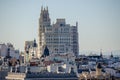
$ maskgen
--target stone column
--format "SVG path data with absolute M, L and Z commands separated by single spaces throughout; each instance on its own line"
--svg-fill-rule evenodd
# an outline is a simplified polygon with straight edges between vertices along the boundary
M 26 65 L 25 72 L 26 74 L 28 71 L 28 70 Z
M 15 67 L 15 74 L 17 71 L 17 64 Z
M 10 72 L 12 72 L 12 65 L 10 68 Z

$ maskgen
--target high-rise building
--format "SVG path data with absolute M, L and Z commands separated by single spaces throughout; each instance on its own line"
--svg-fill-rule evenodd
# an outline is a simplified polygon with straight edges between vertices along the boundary
M 45 46 L 47 46 L 49 50 L 49 52 L 50 54 L 55 53 L 66 53 L 71 52 L 75 54 L 76 57 L 79 53 L 78 38 L 78 24 L 76 21 L 76 26 L 71 26 L 70 24 L 66 24 L 66 23 L 65 19 L 57 19 L 56 22 L 57 23 L 51 24 L 51 20 L 49 16 L 48 7 L 43 9 L 43 7 L 41 7 L 41 12 L 39 20 L 39 41 L 38 45 L 39 51 L 39 55 L 40 57 L 43 53 Z

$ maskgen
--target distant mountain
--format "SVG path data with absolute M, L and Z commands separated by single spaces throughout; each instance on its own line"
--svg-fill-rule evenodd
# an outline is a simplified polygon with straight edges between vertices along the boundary
M 86 50 L 84 51 L 80 51 L 80 53 L 78 54 L 83 55 L 95 55 L 93 54 L 97 55 L 100 55 L 100 52 L 94 51 Z M 110 52 L 102 52 L 103 55 L 109 55 L 107 56 L 111 55 L 112 52 L 113 56 L 117 56 L 120 57 L 120 50 L 114 50 Z
M 113 52 L 112 50 L 112 54 L 116 56 L 119 56 L 120 58 L 120 50 L 114 50 Z
M 83 50 L 85 51 L 80 51 L 80 55 L 88 55 L 95 54 L 99 55 L 101 53 L 99 52 L 87 50 Z

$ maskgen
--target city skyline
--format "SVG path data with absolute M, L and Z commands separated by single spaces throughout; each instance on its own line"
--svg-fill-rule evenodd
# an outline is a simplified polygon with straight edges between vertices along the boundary
M 14 0 L 11 1 L 7 0 L 1 0 L 0 3 L 0 29 L 0 42 L 5 43 L 10 42 L 15 45 L 15 47 L 21 50 L 24 50 L 24 45 L 25 41 L 34 40 L 34 38 L 36 38 L 38 43 L 38 29 L 39 23 L 38 18 L 39 20 L 41 10 L 41 6 L 48 6 L 49 11 L 51 20 L 51 23 L 55 22 L 57 18 L 65 18 L 67 24 L 70 24 L 75 25 L 77 21 L 78 22 L 79 42 L 79 50 L 91 50 L 98 51 L 101 49 L 104 51 L 120 50 L 120 35 L 119 37 L 120 31 L 119 32 L 120 28 L 120 15 L 119 17 L 120 11 L 120 1 L 118 0 L 115 1 L 111 0 L 105 0 L 107 1 L 101 0 L 90 0 L 92 1 L 87 0 L 83 1 L 84 0 L 75 1 L 71 1 L 65 0 L 67 1 L 62 0 L 58 1 L 52 0 L 51 1 L 47 0 L 35 0 L 37 1 L 31 0 L 32 1 L 26 0 L 27 1 L 21 0 L 20 1 Z

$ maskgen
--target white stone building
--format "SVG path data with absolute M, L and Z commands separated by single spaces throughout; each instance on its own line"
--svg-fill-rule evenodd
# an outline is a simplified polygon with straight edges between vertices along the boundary
M 11 56 L 13 58 L 19 59 L 20 53 L 19 55 L 19 50 L 16 50 L 12 44 L 11 43 L 3 44 L 5 43 L 1 44 L 0 45 L 0 56 L 2 57 Z
M 37 44 L 35 38 L 34 41 L 25 41 L 25 50 L 24 54 L 25 58 L 25 62 L 29 62 L 30 60 L 34 58 L 38 58 L 38 56 L 37 52 L 38 54 L 37 50 L 38 52 L 37 48 Z
M 45 60 L 49 61 L 61 61 L 66 63 L 73 62 L 75 63 L 75 57 L 73 53 L 65 53 L 63 54 L 52 54 L 45 58 Z M 47 60 L 47 59 L 48 59 L 49 60 Z
M 101 63 L 98 63 L 96 66 L 96 70 L 93 70 L 89 68 L 88 70 L 86 69 L 87 70 L 82 70 L 81 73 L 78 73 L 79 77 L 79 80 L 112 80 L 110 74 L 102 71 L 102 68 Z
M 65 53 L 70 52 L 75 54 L 75 56 L 78 56 L 79 51 L 78 40 L 78 31 L 77 26 L 78 28 L 78 24 L 76 21 L 76 26 L 71 26 L 71 25 L 66 23 L 65 19 L 58 19 L 55 21 L 57 22 L 51 25 L 51 20 L 49 16 L 48 8 L 46 9 L 41 8 L 41 12 L 39 20 L 39 41 L 38 45 L 39 51 L 39 55 L 40 57 L 43 53 L 43 51 L 46 45 L 48 47 L 50 54 L 53 53 Z
M 72 68 L 73 70 L 73 72 L 77 73 L 77 69 L 76 65 L 67 64 L 63 63 L 55 63 L 47 66 L 47 71 L 49 72 L 62 73 L 71 73 Z

